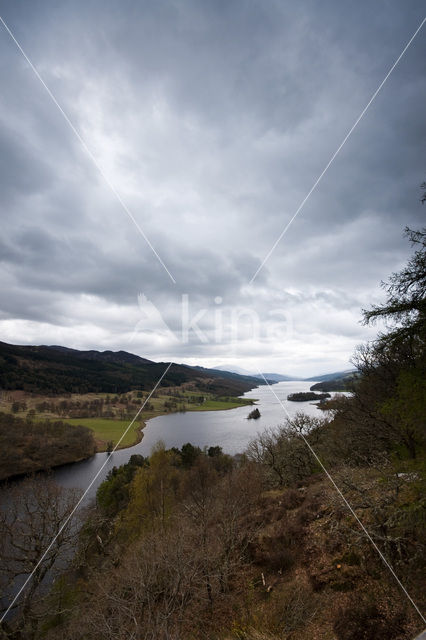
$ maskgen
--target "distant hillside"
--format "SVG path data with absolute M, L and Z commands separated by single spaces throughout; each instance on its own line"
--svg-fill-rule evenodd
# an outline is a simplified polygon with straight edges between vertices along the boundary
M 292 381 L 297 380 L 297 377 L 276 373 L 262 373 L 262 374 L 250 372 L 237 366 L 231 365 L 229 367 L 225 365 L 221 365 L 214 368 L 214 370 L 224 372 L 235 373 L 239 375 L 243 375 L 250 378 L 254 378 L 258 379 L 263 380 L 263 375 L 269 382 Z
M 253 386 L 257 386 L 264 383 L 263 378 L 252 375 L 247 375 L 221 369 L 212 369 L 206 368 L 199 366 L 193 366 L 189 368 L 191 368 L 198 372 L 206 373 L 204 374 L 208 375 L 212 375 L 220 377 L 229 380 L 244 381 L 251 384 L 253 388 Z M 275 380 L 270 379 L 269 382 L 273 382 Z
M 0 341 L 0 389 L 13 390 L 18 389 L 41 394 L 85 393 L 92 392 L 122 393 L 134 389 L 150 390 L 162 375 L 168 363 L 157 363 L 123 351 L 115 352 L 81 351 L 58 346 L 29 346 L 11 345 Z M 176 386 L 187 382 L 196 381 L 199 388 L 218 395 L 239 395 L 260 384 L 259 380 L 202 368 L 196 369 L 183 365 L 172 364 L 162 382 L 162 386 Z
M 351 370 L 340 371 L 327 374 L 319 375 L 303 379 L 306 381 L 321 382 L 345 377 L 352 374 L 356 373 L 356 369 L 349 369 Z
M 320 391 L 325 392 L 336 391 L 334 392 L 343 391 L 349 391 L 354 381 L 358 375 L 357 371 L 342 373 L 344 374 L 334 378 L 318 382 L 310 387 L 310 391 Z
M 292 376 L 274 373 L 263 373 L 263 376 L 269 381 L 281 382 L 282 381 L 294 381 L 300 379 L 295 376 Z
M 231 373 L 235 373 L 241 375 L 252 376 L 257 377 L 259 376 L 257 376 L 251 372 L 243 368 L 236 365 L 218 365 L 213 367 L 214 370 L 230 372 Z

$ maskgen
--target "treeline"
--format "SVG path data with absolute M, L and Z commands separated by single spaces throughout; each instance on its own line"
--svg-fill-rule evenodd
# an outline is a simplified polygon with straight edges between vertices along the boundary
M 120 396 L 108 396 L 91 400 L 70 400 L 64 399 L 57 402 L 53 399 L 44 400 L 36 404 L 34 409 L 29 411 L 27 415 L 49 413 L 68 418 L 91 418 L 98 417 L 111 418 L 118 417 L 122 418 L 133 417 L 135 413 L 141 406 L 143 393 L 139 392 L 135 398 L 130 395 L 124 394 Z M 11 408 L 13 412 L 17 412 L 21 409 L 26 410 L 26 403 L 14 402 Z M 153 410 L 153 404 L 147 401 L 144 406 L 145 411 Z
M 96 445 L 91 430 L 83 426 L 71 425 L 61 421 L 40 420 L 35 423 L 31 418 L 22 418 L 0 411 L 0 480 L 19 475 L 26 474 L 50 468 L 90 457 L 96 452 Z

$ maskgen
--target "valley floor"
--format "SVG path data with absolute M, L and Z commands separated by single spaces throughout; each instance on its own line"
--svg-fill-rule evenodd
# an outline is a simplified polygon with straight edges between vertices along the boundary
M 219 411 L 252 405 L 254 401 L 237 397 L 223 397 L 217 398 L 214 394 L 199 390 L 190 385 L 186 384 L 176 388 L 161 389 L 147 401 L 147 393 L 132 391 L 125 394 L 114 395 L 101 393 L 73 394 L 66 396 L 47 396 L 32 394 L 21 391 L 3 391 L 0 397 L 0 411 L 12 414 L 20 418 L 32 421 L 35 429 L 38 421 L 51 420 L 60 420 L 68 424 L 85 426 L 92 430 L 98 452 L 106 451 L 109 445 L 115 446 L 145 401 L 145 405 L 132 427 L 125 435 L 118 448 L 127 448 L 141 441 L 146 422 L 152 418 L 169 413 L 192 411 Z

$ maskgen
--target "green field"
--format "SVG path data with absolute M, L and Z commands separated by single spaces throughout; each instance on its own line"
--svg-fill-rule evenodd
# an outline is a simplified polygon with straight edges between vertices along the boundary
M 94 436 L 98 443 L 98 450 L 102 451 L 106 449 L 106 442 L 111 441 L 116 444 L 132 420 L 128 420 L 105 418 L 64 418 L 65 422 L 76 425 L 77 424 L 86 426 L 94 432 Z M 128 431 L 121 442 L 118 448 L 125 448 L 137 443 L 140 439 L 140 435 L 137 433 L 145 421 L 157 416 L 165 414 L 163 404 L 165 396 L 158 398 L 153 398 L 150 402 L 154 405 L 154 409 L 143 413 L 143 422 L 139 419 Z M 186 404 L 186 411 L 214 411 L 231 409 L 243 406 L 248 406 L 252 405 L 254 401 L 246 399 L 235 398 L 217 399 L 208 398 L 200 405 Z
M 121 420 L 101 418 L 78 418 L 68 419 L 67 417 L 64 421 L 71 424 L 77 424 L 86 426 L 93 430 L 95 439 L 105 442 L 112 441 L 116 444 L 132 420 Z M 120 448 L 128 447 L 139 441 L 137 431 L 140 427 L 140 422 L 135 422 L 126 434 L 120 444 Z M 98 446 L 98 449 L 104 450 L 104 447 Z

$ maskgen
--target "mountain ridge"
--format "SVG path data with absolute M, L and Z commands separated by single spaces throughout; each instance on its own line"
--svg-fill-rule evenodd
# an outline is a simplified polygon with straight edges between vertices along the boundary
M 41 345 L 41 347 L 45 347 L 66 353 L 71 353 L 77 357 L 84 359 L 91 359 L 100 361 L 101 360 L 113 362 L 120 362 L 154 363 L 154 361 L 150 360 L 123 350 L 115 352 L 111 350 L 100 351 L 94 350 L 79 350 L 67 347 L 55 345 Z
M 213 367 L 214 370 L 221 371 L 225 371 L 236 374 L 250 377 L 254 377 L 258 379 L 263 380 L 263 376 L 269 381 L 277 382 L 282 381 L 294 381 L 300 379 L 296 376 L 289 375 L 277 373 L 254 373 L 242 368 L 235 365 L 231 365 L 228 367 L 225 365 L 220 365 Z
M 352 375 L 358 370 L 354 369 L 349 369 L 347 370 L 339 371 L 310 377 L 308 378 L 304 378 L 305 381 L 320 382 L 325 382 Z
M 151 361 L 124 351 L 108 351 L 100 352 L 95 350 L 83 351 L 60 346 L 32 345 L 16 345 L 0 342 L 0 388 L 6 390 L 22 390 L 37 393 L 56 395 L 66 393 L 81 393 L 96 392 L 121 393 L 134 389 L 151 390 L 163 374 L 167 363 Z M 263 383 L 260 379 L 201 368 L 195 368 L 182 364 L 171 363 L 170 367 L 162 380 L 162 386 L 178 386 L 184 383 L 197 381 L 198 386 L 217 395 L 239 395 Z
M 269 373 L 265 372 L 259 373 L 254 373 L 244 369 L 235 365 L 218 365 L 213 368 L 214 370 L 221 371 L 226 371 L 263 380 L 263 376 L 269 381 L 279 382 L 284 381 L 302 381 L 323 382 L 351 375 L 356 372 L 356 369 L 350 369 L 342 371 L 339 371 L 307 377 L 277 373 Z

